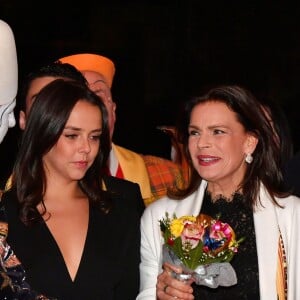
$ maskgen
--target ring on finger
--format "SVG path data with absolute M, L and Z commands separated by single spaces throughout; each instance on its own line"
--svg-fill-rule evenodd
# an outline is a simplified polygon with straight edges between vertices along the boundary
M 168 285 L 165 285 L 163 289 L 163 290 L 165 294 L 168 287 Z

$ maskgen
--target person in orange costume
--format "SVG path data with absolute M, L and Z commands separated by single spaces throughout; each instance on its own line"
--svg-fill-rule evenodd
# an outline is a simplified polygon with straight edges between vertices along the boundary
M 181 166 L 170 160 L 150 155 L 142 155 L 117 145 L 112 142 L 108 167 L 110 174 L 117 177 L 126 179 L 139 184 L 143 199 L 146 206 L 152 202 L 166 195 L 168 188 L 172 188 L 174 185 L 183 186 L 185 181 Z M 88 82 L 90 88 L 103 99 L 109 115 L 110 136 L 113 141 L 114 126 L 116 121 L 116 104 L 113 100 L 111 92 L 111 88 L 115 72 L 115 67 L 113 62 L 106 57 L 100 55 L 87 53 L 81 53 L 60 58 L 59 61 L 73 65 L 82 73 Z

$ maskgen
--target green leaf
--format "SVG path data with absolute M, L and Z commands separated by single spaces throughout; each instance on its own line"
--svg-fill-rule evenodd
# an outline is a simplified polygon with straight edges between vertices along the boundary
M 190 250 L 190 258 L 188 266 L 190 269 L 194 270 L 200 263 L 199 261 L 203 254 L 203 244 L 200 240 L 199 243 L 194 249 Z

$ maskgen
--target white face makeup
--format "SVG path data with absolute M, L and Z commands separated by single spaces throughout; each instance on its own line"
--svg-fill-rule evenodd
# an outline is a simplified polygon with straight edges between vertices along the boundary
M 11 128 L 15 126 L 16 122 L 14 114 L 14 109 L 16 104 L 16 100 L 14 100 L 14 101 L 8 104 L 2 105 L 0 105 L 0 143 L 2 142 L 9 128 Z
M 14 110 L 16 103 L 16 99 L 18 83 L 18 69 L 16 47 L 13 33 L 9 25 L 0 19 L 0 143 L 1 143 L 10 127 L 14 127 L 16 123 L 14 114 Z

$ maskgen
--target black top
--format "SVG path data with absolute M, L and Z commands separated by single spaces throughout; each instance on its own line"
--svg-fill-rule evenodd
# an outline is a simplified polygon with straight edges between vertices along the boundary
M 240 245 L 237 252 L 230 263 L 236 271 L 237 279 L 237 284 L 230 287 L 219 287 L 215 289 L 193 284 L 195 299 L 208 300 L 254 300 L 259 299 L 259 287 L 258 264 L 253 214 L 252 210 L 244 206 L 241 199 L 242 195 L 236 194 L 231 202 L 228 202 L 222 198 L 213 203 L 209 195 L 206 193 L 201 210 L 201 213 L 209 215 L 214 218 L 219 214 L 221 214 L 220 219 L 221 221 L 229 224 L 235 232 L 237 241 L 240 238 L 245 237 L 245 239 Z
M 27 281 L 33 289 L 51 297 L 63 300 L 101 299 L 105 300 L 114 299 L 130 300 L 135 299 L 139 289 L 140 235 L 139 227 L 140 215 L 132 204 L 133 199 L 129 199 L 117 193 L 118 197 L 113 197 L 114 208 L 106 215 L 91 206 L 89 212 L 89 225 L 83 253 L 78 271 L 74 282 L 71 280 L 62 255 L 56 243 L 47 226 L 43 222 L 30 228 L 25 226 L 18 218 L 18 208 L 16 196 L 12 191 L 3 195 L 2 203 L 5 207 L 7 220 L 9 225 L 9 232 L 7 240 L 17 256 L 21 261 L 26 271 Z
M 125 198 L 126 203 L 131 207 L 135 208 L 141 216 L 145 208 L 145 204 L 144 204 L 139 185 L 130 181 L 112 176 L 104 176 L 104 178 L 103 179 L 107 189 L 108 190 L 121 200 Z

